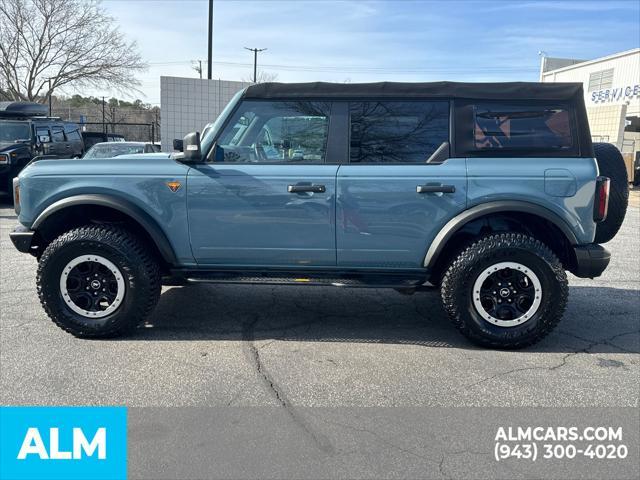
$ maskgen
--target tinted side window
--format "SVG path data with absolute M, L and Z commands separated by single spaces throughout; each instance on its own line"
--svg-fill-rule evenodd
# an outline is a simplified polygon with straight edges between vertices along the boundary
M 41 137 L 46 137 L 50 139 L 50 135 L 49 130 L 47 127 L 37 127 L 36 130 L 36 136 L 39 140 L 40 138 Z
M 52 132 L 52 141 L 55 142 L 63 142 L 65 141 L 65 137 L 64 132 L 62 127 L 59 127 L 53 126 L 51 130 Z
M 325 159 L 330 109 L 330 104 L 321 102 L 293 101 L 266 102 L 262 101 L 243 101 L 219 137 L 217 142 L 220 152 L 216 161 L 232 162 L 275 163 L 297 162 L 301 163 L 323 163 Z
M 445 101 L 414 101 L 410 102 L 355 102 L 350 104 L 351 134 L 350 163 L 424 163 L 442 143 L 448 141 L 449 133 L 449 103 Z
M 71 141 L 79 141 L 81 140 L 81 136 L 78 130 L 73 130 L 71 131 L 67 131 L 66 134 L 68 140 Z
M 570 112 L 567 106 L 559 105 L 509 105 L 493 103 L 482 103 L 474 106 L 474 146 L 475 150 L 514 149 L 542 149 L 546 150 L 553 149 L 565 150 L 573 147 L 572 125 Z

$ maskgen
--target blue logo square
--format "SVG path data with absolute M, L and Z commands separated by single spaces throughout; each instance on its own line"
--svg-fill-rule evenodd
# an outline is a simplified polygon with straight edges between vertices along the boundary
M 127 461 L 127 407 L 0 407 L 0 478 L 4 480 L 46 480 L 119 480 L 126 479 Z

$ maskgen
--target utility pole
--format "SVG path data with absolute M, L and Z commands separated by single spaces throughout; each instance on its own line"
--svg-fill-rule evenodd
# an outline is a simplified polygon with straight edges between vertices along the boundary
M 102 129 L 104 134 L 106 134 L 105 114 L 105 98 L 103 95 L 102 100 Z
M 53 116 L 52 115 L 52 99 L 51 82 L 51 78 L 48 78 L 48 95 L 49 113 L 49 117 Z
M 247 50 L 254 52 L 254 66 L 253 83 L 257 83 L 257 56 L 258 52 L 261 52 L 267 50 L 267 48 L 260 49 L 256 48 L 251 49 L 253 48 L 243 47 Z
M 156 107 L 154 114 L 155 114 L 155 119 L 154 123 L 157 129 L 158 133 L 159 133 L 160 128 L 158 116 L 158 111 Z M 155 133 L 153 136 L 153 143 L 155 143 Z
M 208 75 L 207 77 L 210 81 L 212 78 L 212 59 L 213 37 L 213 0 L 209 0 L 209 4 L 208 31 Z
M 115 126 L 116 110 L 116 106 L 114 105 L 112 106 L 110 106 L 110 115 L 111 133 L 115 133 Z
M 547 56 L 547 52 L 543 51 L 538 51 L 538 55 L 540 58 L 540 70 L 539 81 L 542 82 L 543 80 L 543 76 L 545 69 Z
M 192 66 L 193 70 L 199 73 L 199 78 L 202 79 L 203 77 L 202 64 L 202 60 L 193 60 L 192 62 Z

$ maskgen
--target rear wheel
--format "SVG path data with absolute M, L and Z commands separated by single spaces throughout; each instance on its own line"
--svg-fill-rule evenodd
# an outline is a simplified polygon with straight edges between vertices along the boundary
M 88 226 L 69 231 L 56 239 L 45 249 L 39 262 L 37 281 L 38 293 L 44 309 L 57 326 L 76 336 L 86 338 L 98 338 L 118 336 L 130 332 L 146 318 L 156 304 L 160 294 L 160 278 L 157 263 L 140 241 L 128 231 L 114 226 Z
M 443 305 L 454 325 L 467 337 L 475 343 L 492 348 L 521 348 L 538 342 L 558 324 L 565 309 L 568 293 L 567 278 L 562 265 L 549 248 L 534 238 L 522 234 L 506 233 L 488 236 L 476 242 L 462 252 L 449 267 L 444 276 L 441 287 Z

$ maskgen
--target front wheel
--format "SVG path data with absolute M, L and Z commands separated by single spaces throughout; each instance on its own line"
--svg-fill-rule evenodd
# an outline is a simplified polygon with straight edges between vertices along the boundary
M 510 349 L 521 348 L 538 342 L 558 324 L 565 310 L 568 294 L 568 284 L 564 268 L 551 250 L 539 241 L 523 234 L 506 233 L 488 236 L 472 244 L 457 257 L 445 273 L 441 286 L 441 293 L 443 304 L 454 326 L 470 340 L 485 347 Z
M 62 329 L 78 337 L 87 338 L 102 338 L 118 336 L 131 331 L 144 320 L 154 307 L 159 297 L 161 285 L 157 263 L 140 241 L 128 231 L 114 226 L 88 226 L 75 229 L 65 233 L 53 241 L 44 251 L 39 262 L 37 277 L 37 288 L 41 303 L 50 318 Z

